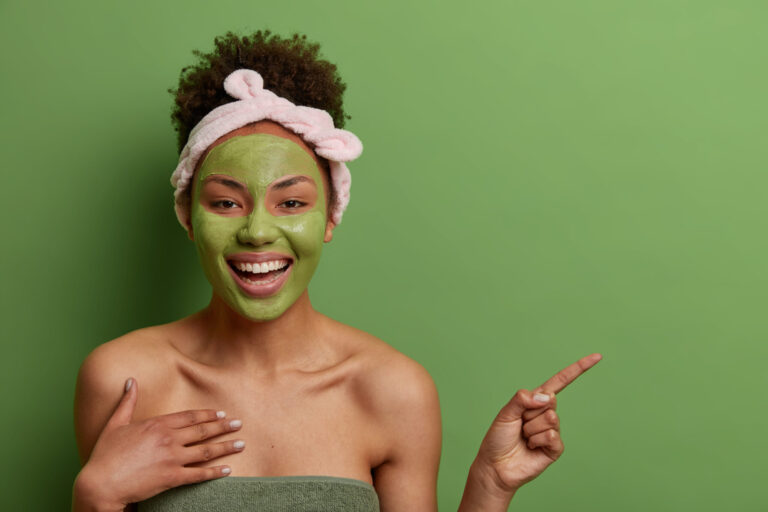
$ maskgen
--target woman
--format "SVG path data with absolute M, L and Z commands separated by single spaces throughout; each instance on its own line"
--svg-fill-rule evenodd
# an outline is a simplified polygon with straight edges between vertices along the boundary
M 74 485 L 73 510 L 179 510 L 206 509 L 206 503 L 234 510 L 295 510 L 436 511 L 436 483 L 441 443 L 440 410 L 433 380 L 420 365 L 373 336 L 330 319 L 313 309 L 306 290 L 325 243 L 330 241 L 348 200 L 349 178 L 344 162 L 354 159 L 362 149 L 356 137 L 345 129 L 341 98 L 344 88 L 333 65 L 317 58 L 318 47 L 297 36 L 287 40 L 260 31 L 248 39 L 230 34 L 216 40 L 217 49 L 180 81 L 175 115 L 184 147 L 175 176 L 177 216 L 196 245 L 203 269 L 213 288 L 210 304 L 202 311 L 172 323 L 138 330 L 95 348 L 80 368 L 76 396 L 76 433 L 83 467 Z M 470 471 L 460 510 L 505 510 L 517 488 L 536 476 L 562 453 L 554 394 L 600 359 L 595 353 L 567 368 L 534 391 L 520 390 L 495 420 Z

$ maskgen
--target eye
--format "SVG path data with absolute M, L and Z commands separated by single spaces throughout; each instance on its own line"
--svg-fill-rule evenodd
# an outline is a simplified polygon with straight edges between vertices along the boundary
M 283 206 L 289 209 L 293 209 L 298 208 L 307 204 L 301 201 L 294 199 L 290 199 L 280 203 L 279 207 L 280 206 L 283 207 Z
M 219 207 L 223 209 L 231 209 L 236 207 L 239 205 L 235 202 L 230 200 L 220 200 L 212 203 L 212 206 L 217 207 Z

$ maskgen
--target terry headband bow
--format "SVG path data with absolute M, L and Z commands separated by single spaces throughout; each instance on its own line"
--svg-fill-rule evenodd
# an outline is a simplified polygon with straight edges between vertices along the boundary
M 239 69 L 228 75 L 224 82 L 224 88 L 230 96 L 239 100 L 222 105 L 214 109 L 201 119 L 191 131 L 187 142 L 180 155 L 179 162 L 170 180 L 175 189 L 175 211 L 179 221 L 186 230 L 189 225 L 190 206 L 184 193 L 189 186 L 196 166 L 201 156 L 212 143 L 225 134 L 250 123 L 262 120 L 272 120 L 297 134 L 306 142 L 311 144 L 316 154 L 329 160 L 332 185 L 336 194 L 336 201 L 331 211 L 331 220 L 338 226 L 349 201 L 351 177 L 345 162 L 353 160 L 362 153 L 362 143 L 352 132 L 335 128 L 331 116 L 324 110 L 297 105 L 263 88 L 263 80 L 260 74 L 250 69 Z

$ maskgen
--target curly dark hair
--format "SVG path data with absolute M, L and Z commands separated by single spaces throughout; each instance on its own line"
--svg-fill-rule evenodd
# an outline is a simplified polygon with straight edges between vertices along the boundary
M 343 96 L 346 86 L 338 74 L 336 66 L 319 57 L 319 44 L 308 42 L 305 35 L 295 34 L 288 38 L 283 38 L 266 30 L 260 30 L 249 36 L 239 36 L 230 31 L 214 40 L 215 50 L 208 54 L 195 49 L 192 53 L 200 59 L 199 64 L 182 68 L 178 89 L 167 89 L 174 96 L 175 105 L 170 116 L 178 135 L 177 143 L 179 154 L 187 141 L 190 131 L 205 115 L 218 106 L 234 101 L 223 88 L 224 79 L 232 72 L 241 68 L 253 69 L 262 76 L 265 88 L 297 105 L 308 106 L 325 110 L 330 114 L 337 128 L 344 128 L 345 120 L 351 118 L 343 111 Z
M 251 35 L 239 36 L 230 31 L 214 39 L 215 49 L 209 53 L 193 50 L 193 54 L 199 58 L 198 64 L 185 67 L 181 70 L 178 88 L 167 90 L 175 97 L 171 117 L 177 135 L 178 152 L 182 151 L 191 130 L 203 117 L 216 107 L 236 100 L 228 95 L 223 87 L 224 79 L 232 72 L 241 68 L 253 69 L 262 76 L 265 88 L 297 105 L 308 106 L 328 111 L 337 128 L 343 128 L 346 120 L 351 118 L 343 110 L 343 94 L 347 86 L 341 79 L 334 64 L 321 58 L 319 54 L 319 44 L 307 41 L 306 35 L 296 33 L 286 39 L 267 30 L 259 30 Z M 327 193 L 327 212 L 331 211 L 336 200 L 336 193 L 331 184 Z M 330 173 L 327 160 L 320 158 L 324 172 L 330 185 Z M 189 201 L 192 187 L 187 188 L 187 201 Z

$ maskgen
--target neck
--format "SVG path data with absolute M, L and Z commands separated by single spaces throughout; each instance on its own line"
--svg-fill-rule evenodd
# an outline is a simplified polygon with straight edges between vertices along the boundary
M 198 358 L 209 365 L 233 369 L 244 369 L 272 373 L 285 369 L 300 367 L 317 356 L 322 347 L 319 343 L 319 324 L 323 316 L 314 310 L 310 302 L 307 290 L 278 318 L 261 322 L 251 320 L 240 315 L 231 309 L 215 292 L 208 306 L 197 315 L 202 325 L 201 331 L 202 337 Z

